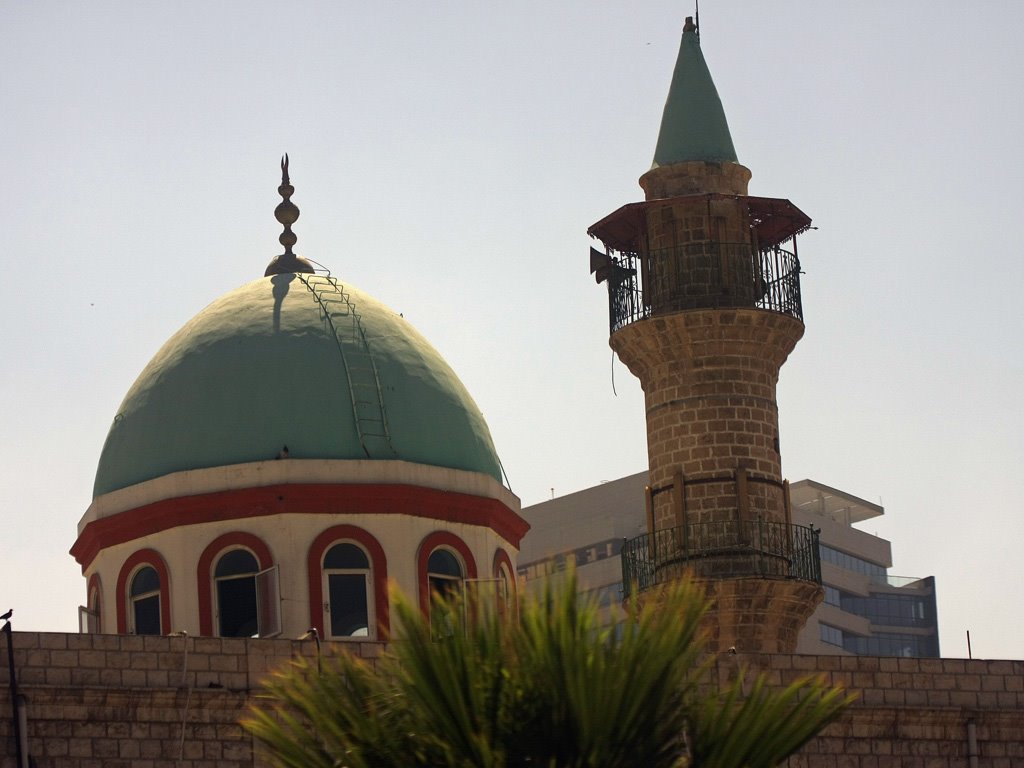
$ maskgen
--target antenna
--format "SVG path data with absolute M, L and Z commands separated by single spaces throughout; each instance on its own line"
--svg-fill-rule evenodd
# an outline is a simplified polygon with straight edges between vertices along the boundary
M 695 30 L 698 42 L 700 38 L 699 9 L 699 0 L 695 0 L 695 22 L 696 30 Z

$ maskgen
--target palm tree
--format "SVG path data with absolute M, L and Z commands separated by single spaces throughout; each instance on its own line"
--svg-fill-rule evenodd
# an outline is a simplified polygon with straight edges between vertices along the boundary
M 700 585 L 683 580 L 641 606 L 631 605 L 622 621 L 602 630 L 595 603 L 578 597 L 574 575 L 559 588 L 549 587 L 541 598 L 525 600 L 517 622 L 474 607 L 441 602 L 435 608 L 477 614 L 462 630 L 438 640 L 420 611 L 402 598 L 395 597 L 402 632 L 375 666 L 342 650 L 325 662 L 323 673 L 301 659 L 271 678 L 263 700 L 242 724 L 265 746 L 274 765 L 292 768 L 679 768 L 686 766 L 753 768 L 777 765 L 839 714 L 850 698 L 816 679 L 803 679 L 782 690 L 769 689 L 764 678 L 739 674 L 722 689 L 711 684 L 712 659 L 706 654 L 699 626 L 706 606 Z

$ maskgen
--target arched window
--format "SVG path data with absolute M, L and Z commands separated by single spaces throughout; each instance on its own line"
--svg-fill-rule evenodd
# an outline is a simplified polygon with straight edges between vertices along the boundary
M 496 589 L 496 608 L 501 619 L 506 619 L 511 615 L 510 608 L 513 604 L 514 596 L 510 569 L 507 563 L 503 561 L 497 561 L 495 577 L 497 582 Z
M 427 562 L 427 576 L 431 598 L 430 615 L 431 630 L 435 638 L 451 636 L 457 628 L 464 625 L 464 612 L 466 608 L 464 591 L 465 581 L 465 573 L 462 565 L 454 553 L 448 549 L 438 548 L 431 553 Z M 437 600 L 444 600 L 445 604 L 439 604 Z
M 493 563 L 493 570 L 494 576 L 497 581 L 497 607 L 499 614 L 502 618 L 515 617 L 518 606 L 516 575 L 511 559 L 505 550 L 498 548 L 495 552 Z
M 417 556 L 417 582 L 420 606 L 425 617 L 430 615 L 432 593 L 448 597 L 456 593 L 464 594 L 465 582 L 477 579 L 476 562 L 470 549 L 461 538 L 449 531 L 434 531 L 426 536 L 420 543 Z
M 118 574 L 114 595 L 117 634 L 159 634 L 170 631 L 172 620 L 170 600 L 170 588 L 171 576 L 163 557 L 153 549 L 145 548 L 132 553 L 122 565 Z
M 160 581 L 156 570 L 147 564 L 137 570 L 131 579 L 129 591 L 129 599 L 130 607 L 129 614 L 131 623 L 129 629 L 132 634 L 141 635 L 162 635 Z
M 232 531 L 218 536 L 204 548 L 197 562 L 196 578 L 200 634 L 204 636 L 247 637 L 255 636 L 271 637 L 281 633 L 281 612 L 279 582 L 279 569 L 267 544 L 258 537 L 248 532 Z
M 327 598 L 324 604 L 324 625 L 327 630 L 327 637 L 332 639 L 367 638 L 371 633 L 370 627 L 374 626 L 371 570 L 369 558 L 363 549 L 351 542 L 342 542 L 331 546 L 325 554 L 322 565 L 323 581 L 323 590 Z
M 321 637 L 339 639 L 352 638 L 386 640 L 390 630 L 387 581 L 388 577 L 386 556 L 379 542 L 368 532 L 356 526 L 344 524 L 330 527 L 319 534 L 310 546 L 307 557 L 308 585 L 310 604 L 310 626 L 318 629 Z
M 458 559 L 450 550 L 440 548 L 435 550 L 430 554 L 427 565 L 430 594 L 449 600 L 462 594 L 465 575 L 461 564 Z
M 256 576 L 260 569 L 257 559 L 251 552 L 245 549 L 233 549 L 222 555 L 217 562 L 214 574 L 216 589 L 218 634 L 223 637 L 253 637 L 259 633 Z

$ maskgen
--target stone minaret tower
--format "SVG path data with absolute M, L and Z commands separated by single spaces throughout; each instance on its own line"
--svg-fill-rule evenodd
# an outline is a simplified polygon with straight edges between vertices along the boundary
M 626 587 L 646 591 L 690 571 L 706 583 L 714 604 L 709 621 L 713 647 L 748 652 L 792 652 L 797 634 L 822 597 L 816 533 L 791 523 L 788 485 L 781 476 L 776 389 L 780 368 L 803 334 L 796 236 L 810 225 L 810 219 L 787 200 L 747 196 L 750 171 L 738 163 L 722 106 L 701 52 L 697 30 L 687 18 L 651 170 L 640 178 L 646 201 L 625 206 L 594 225 L 589 233 L 603 242 L 608 254 L 591 249 L 592 272 L 609 287 L 610 345 L 642 385 L 645 395 L 650 473 L 647 500 L 648 534 L 626 543 L 622 551 Z

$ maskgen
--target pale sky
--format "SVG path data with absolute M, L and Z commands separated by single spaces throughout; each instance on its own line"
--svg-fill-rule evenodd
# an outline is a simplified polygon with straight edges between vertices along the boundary
M 623 204 L 643 198 L 636 179 L 649 168 L 687 5 L 666 0 L 529 2 L 30 2 L 0 1 L 0 206 L 10 286 L 0 306 L 1 497 L 6 511 L 0 554 L 0 609 L 15 608 L 15 629 L 75 631 L 85 583 L 68 551 L 90 498 L 97 459 L 113 414 L 137 374 L 168 337 L 215 297 L 262 274 L 277 245 L 278 157 L 289 152 L 299 218 L 297 250 L 403 313 L 449 360 L 485 414 L 512 487 L 526 505 L 639 471 L 647 466 L 642 394 L 607 345 L 607 292 L 589 276 L 587 227 Z M 894 575 L 936 576 L 943 656 L 965 656 L 968 629 L 976 658 L 1023 658 L 1024 408 L 1021 213 L 1024 208 L 1024 4 L 1013 2 L 722 2 L 701 8 L 702 47 L 725 107 L 740 162 L 752 170 L 751 194 L 789 198 L 819 227 L 800 239 L 806 335 L 782 370 L 778 396 L 784 473 L 791 481 L 808 477 L 885 505 L 887 516 L 864 527 L 893 541 Z

